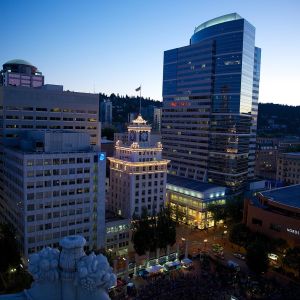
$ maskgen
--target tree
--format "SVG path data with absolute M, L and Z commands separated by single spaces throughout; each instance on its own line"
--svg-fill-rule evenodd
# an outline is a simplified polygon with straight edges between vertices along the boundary
M 211 204 L 208 204 L 208 211 L 211 212 L 213 219 L 215 222 L 215 224 L 220 221 L 223 220 L 225 221 L 227 219 L 226 208 L 225 210 L 225 205 L 218 205 L 213 203 L 209 203 Z
M 0 226 L 0 291 L 6 293 L 20 292 L 25 289 L 29 288 L 32 281 L 32 277 L 24 268 L 21 263 L 21 257 L 19 243 L 17 242 L 15 228 L 10 224 L 5 224 L 1 223 Z
M 236 197 L 229 197 L 226 201 L 225 207 L 226 213 L 226 217 L 233 223 L 237 223 L 241 221 L 243 216 L 243 210 L 244 202 L 243 197 L 239 196 L 234 196 Z
M 15 268 L 20 265 L 21 261 L 21 257 L 19 247 L 19 245 L 16 238 L 16 234 L 15 230 L 13 226 L 9 224 L 2 224 L 4 223 L 0 224 L 0 272 L 3 273 L 7 272 L 10 268 Z
M 246 225 L 242 223 L 240 223 L 232 226 L 229 233 L 229 241 L 240 246 L 246 247 L 250 242 L 252 239 L 253 234 L 252 233 Z
M 268 252 L 265 246 L 265 244 L 260 241 L 257 240 L 250 244 L 247 248 L 246 258 L 246 262 L 249 268 L 249 269 L 258 274 L 260 274 L 267 271 L 269 263 L 268 260 Z
M 138 255 L 143 255 L 152 248 L 153 248 L 153 243 L 155 243 L 153 233 L 153 228 L 151 228 L 152 222 L 151 218 L 148 214 L 147 210 L 144 207 L 143 209 L 140 217 L 135 215 L 133 216 L 133 220 L 131 224 L 132 228 L 132 240 L 134 247 L 135 250 Z
M 283 262 L 284 264 L 292 269 L 293 269 L 299 273 L 300 271 L 300 247 L 296 247 L 292 248 L 289 248 L 286 253 L 285 257 L 283 258 Z
M 225 204 L 221 205 L 221 204 L 212 203 L 208 204 L 208 211 L 210 211 L 215 222 L 218 222 L 222 220 L 227 221 L 231 223 L 237 223 L 241 221 L 243 216 L 243 198 L 239 196 L 236 196 L 232 197 L 228 197 L 226 200 Z
M 172 246 L 176 241 L 176 224 L 174 220 L 172 219 L 171 214 L 171 210 L 167 208 L 165 208 L 158 214 L 157 223 L 156 233 L 157 237 L 157 246 L 160 248 L 164 248 L 166 249 L 168 245 Z
M 168 245 L 173 245 L 176 241 L 176 225 L 175 221 L 171 218 L 171 211 L 167 208 L 162 210 L 161 210 L 157 216 L 155 215 L 150 216 L 147 212 L 147 210 L 143 209 L 141 216 L 133 216 L 132 227 L 132 241 L 134 245 L 135 250 L 138 255 L 142 255 L 149 251 L 154 251 L 158 248 L 167 248 Z
M 114 134 L 116 131 L 116 129 L 112 127 L 106 127 L 102 129 L 101 134 L 102 137 L 105 137 L 109 140 L 114 140 Z

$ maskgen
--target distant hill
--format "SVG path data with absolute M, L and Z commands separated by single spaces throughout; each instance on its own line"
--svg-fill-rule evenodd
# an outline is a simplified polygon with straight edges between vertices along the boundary
M 112 114 L 113 116 L 113 123 L 119 123 L 123 124 L 128 122 L 128 113 L 138 113 L 139 111 L 140 100 L 139 97 L 120 96 L 120 95 L 113 94 L 109 95 L 99 93 L 99 99 L 101 103 L 104 99 L 108 99 L 112 102 L 113 108 Z M 142 97 L 141 101 L 142 111 L 143 117 L 152 124 L 153 116 L 153 107 L 162 107 L 162 102 L 148 98 L 144 98 Z
M 258 110 L 258 135 L 263 136 L 275 136 L 296 135 L 300 135 L 300 106 L 291 106 L 278 104 L 268 103 L 259 103 Z
M 258 108 L 258 135 L 263 136 L 300 135 L 300 106 L 292 106 L 269 103 L 259 103 Z M 99 93 L 99 99 L 101 103 L 105 99 L 109 99 L 113 105 L 113 124 L 119 124 L 119 127 L 123 127 L 128 121 L 128 113 L 139 113 L 139 98 L 137 97 L 122 96 L 114 94 L 108 95 Z M 153 107 L 162 107 L 162 102 L 152 99 L 142 97 L 142 112 L 143 116 L 148 122 L 152 123 L 153 117 Z

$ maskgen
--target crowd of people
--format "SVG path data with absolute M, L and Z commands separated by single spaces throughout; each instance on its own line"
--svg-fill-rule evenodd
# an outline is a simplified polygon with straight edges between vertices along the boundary
M 140 300 L 148 300 L 152 299 L 163 300 L 178 299 L 182 300 L 186 299 L 190 300 L 195 299 L 231 299 L 232 296 L 239 300 L 246 299 L 300 299 L 300 287 L 295 285 L 282 286 L 274 281 L 261 278 L 252 277 L 244 273 L 229 269 L 212 261 L 207 257 L 199 261 L 194 261 L 194 268 L 190 270 L 176 270 L 172 271 L 167 274 L 163 273 L 155 276 L 151 276 L 144 280 L 144 284 L 136 287 L 135 291 L 131 296 L 127 296 L 127 299 Z M 120 298 L 116 297 L 114 300 Z

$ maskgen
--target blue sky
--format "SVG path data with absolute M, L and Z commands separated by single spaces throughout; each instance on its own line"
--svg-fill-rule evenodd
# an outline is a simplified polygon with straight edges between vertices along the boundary
M 300 84 L 300 0 L 217 0 L 213 1 L 201 0 L 83 0 L 0 0 L 1 32 L 0 65 L 9 59 L 18 58 L 28 60 L 39 68 L 45 76 L 47 83 L 63 84 L 66 89 L 78 91 L 113 93 L 135 95 L 134 89 L 142 82 L 142 95 L 161 100 L 163 51 L 177 47 L 187 45 L 195 27 L 210 19 L 227 13 L 236 12 L 253 24 L 256 28 L 256 45 L 262 48 L 262 55 L 260 101 L 296 105 L 300 105 L 300 98 L 298 88 Z

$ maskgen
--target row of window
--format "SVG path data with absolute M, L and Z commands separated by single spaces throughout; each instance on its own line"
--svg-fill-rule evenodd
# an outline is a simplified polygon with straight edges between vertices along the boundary
M 40 120 L 60 121 L 78 121 L 82 122 L 85 121 L 92 122 L 96 122 L 99 121 L 95 118 L 81 118 L 63 117 L 64 118 L 58 117 L 46 117 L 36 116 L 36 118 L 33 117 L 35 116 L 29 115 L 25 116 L 13 115 L 7 115 L 3 117 L 7 120 L 34 120 L 34 119 L 39 121 Z
M 80 206 L 78 205 L 85 207 L 85 204 L 88 204 L 88 208 L 89 206 L 91 201 L 90 198 L 86 197 L 88 198 L 83 198 L 64 200 L 58 200 L 43 202 L 45 201 L 34 203 L 36 204 L 31 204 L 27 205 L 27 210 L 29 211 L 47 209 L 57 208 L 61 207 L 74 206 Z
M 31 111 L 48 112 L 46 111 L 53 112 L 57 112 L 76 113 L 83 113 L 94 114 L 98 114 L 98 111 L 94 110 L 87 110 L 89 111 L 81 110 L 76 110 L 65 108 L 50 108 L 50 109 L 43 107 L 24 107 L 10 106 L 6 106 L 6 110 L 11 111 Z M 0 106 L 0 110 L 3 110 L 3 106 Z
M 46 192 L 42 192 L 34 194 L 35 193 L 28 193 L 27 196 L 27 200 L 35 200 L 49 198 L 54 197 L 67 196 L 83 194 L 86 194 L 90 192 L 90 190 L 87 186 L 86 188 L 81 188 L 66 190 L 59 190 L 51 192 L 52 191 Z
M 73 223 L 70 225 L 75 225 L 75 220 L 68 220 L 70 221 L 65 220 L 64 222 L 48 223 L 44 225 L 42 225 L 45 230 L 48 230 L 54 228 L 68 226 L 68 222 L 69 222 Z M 53 215 L 51 218 L 46 218 L 49 220 L 53 218 L 56 218 L 70 216 L 75 216 L 75 210 L 69 210 L 71 211 L 65 210 L 64 211 L 58 212 L 58 216 L 54 217 Z M 27 216 L 27 222 L 31 223 L 32 222 L 45 220 L 43 218 L 43 214 L 39 214 L 37 215 L 31 215 Z M 77 220 L 76 224 L 87 223 L 91 222 L 89 217 L 85 217 L 84 219 Z M 60 217 L 59 215 L 60 212 Z
M 78 178 L 75 180 L 76 179 L 64 180 L 59 180 L 47 181 L 29 182 L 27 184 L 27 189 L 40 188 L 56 186 L 62 186 L 80 184 L 89 184 L 90 182 L 90 178 Z
M 46 247 L 58 248 L 59 246 L 59 242 L 51 243 L 46 243 L 53 239 L 57 239 L 58 233 L 54 233 L 52 237 L 52 233 L 50 233 L 43 236 L 37 236 L 36 239 L 37 237 L 36 241 L 39 242 L 45 241 L 45 244 L 35 247 L 30 247 L 28 250 L 28 254 L 36 253 Z M 72 229 L 68 231 L 65 231 L 61 232 L 60 237 L 58 237 L 59 240 L 64 237 L 70 235 L 78 234 L 83 235 L 83 232 L 86 233 L 90 232 L 88 231 L 90 230 L 86 228 L 84 229 L 76 229 Z M 88 241 L 90 240 L 89 236 L 84 235 L 84 238 Z
M 32 170 L 27 172 L 27 177 L 35 177 L 50 176 L 65 175 L 84 174 L 88 174 L 90 173 L 90 169 L 88 168 L 80 168 L 74 169 L 76 168 L 72 168 L 70 169 L 62 169 L 44 170 L 35 170 L 37 171 Z
M 27 166 L 40 165 L 58 165 L 69 164 L 73 164 L 78 163 L 76 164 L 86 163 L 90 163 L 90 159 L 89 157 L 85 158 L 80 157 L 76 158 L 72 157 L 70 158 L 65 158 L 61 159 L 57 158 L 53 159 L 45 159 L 27 160 Z

